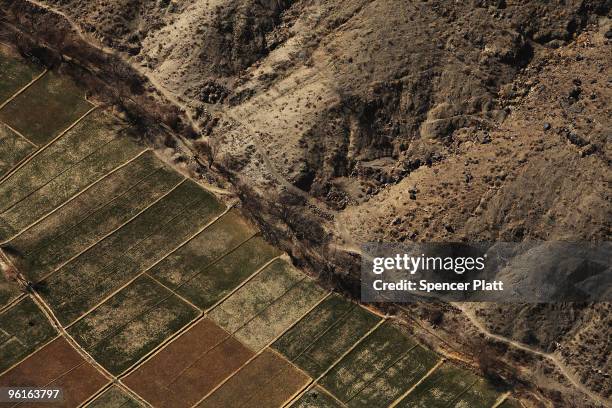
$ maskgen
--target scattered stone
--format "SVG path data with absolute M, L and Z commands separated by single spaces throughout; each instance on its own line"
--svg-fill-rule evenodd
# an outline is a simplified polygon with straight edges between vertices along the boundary
M 588 144 L 588 142 L 586 141 L 576 133 L 574 132 L 570 132 L 567 136 L 567 138 L 570 142 L 571 143 L 577 146 L 582 147 Z
M 592 144 L 588 144 L 581 149 L 580 152 L 581 157 L 586 157 L 596 152 L 597 151 L 597 147 L 596 146 Z
M 551 129 L 551 124 L 549 122 L 545 122 L 543 128 L 546 132 L 547 131 Z
M 582 92 L 582 89 L 579 87 L 581 86 L 575 86 L 570 92 L 568 98 L 574 100 L 578 100 Z

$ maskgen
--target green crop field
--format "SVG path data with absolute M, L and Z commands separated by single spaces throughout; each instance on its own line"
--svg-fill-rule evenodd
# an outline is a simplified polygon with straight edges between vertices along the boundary
M 0 308 L 7 305 L 7 304 L 18 296 L 19 296 L 20 292 L 19 286 L 15 282 L 9 281 L 3 278 L 0 278 Z
M 209 266 L 203 271 L 189 278 L 176 291 L 203 309 L 207 309 L 225 296 L 240 283 L 254 273 L 267 262 L 277 255 L 278 251 L 269 245 L 259 237 L 253 237 L 226 255 L 219 261 Z
M 254 230 L 246 225 L 234 212 L 229 212 L 216 223 L 212 225 L 186 246 L 161 262 L 149 271 L 151 275 L 176 291 L 204 310 L 210 307 L 226 295 L 241 282 L 246 279 L 271 259 L 278 255 L 278 251 L 266 243 L 260 237 L 252 237 Z
M 155 161 L 151 154 L 145 154 L 118 170 L 104 180 L 85 191 L 58 210 L 12 240 L 11 244 L 25 255 L 31 261 L 27 269 L 39 271 L 50 271 L 96 242 L 135 216 L 172 189 L 183 179 L 178 175 L 159 165 L 160 161 Z
M 137 279 L 69 328 L 70 334 L 99 362 L 112 373 L 119 374 L 130 366 L 152 349 L 192 320 L 198 315 L 198 311 L 168 290 L 159 285 L 149 277 L 144 276 Z M 118 316 L 117 311 L 122 311 Z
M 370 406 L 374 403 L 390 404 L 424 376 L 436 363 L 440 359 L 437 355 L 419 346 L 398 328 L 390 324 L 385 324 L 380 327 L 353 350 L 341 361 L 322 379 L 321 383 L 342 401 L 351 406 L 361 407 Z
M 232 295 L 210 314 L 212 319 L 254 350 L 259 350 L 290 326 L 320 300 L 324 297 L 325 292 L 308 278 L 282 260 L 277 260 Z
M 113 386 L 106 390 L 94 400 L 87 404 L 86 407 L 93 408 L 106 408 L 110 407 L 133 408 L 141 408 L 143 405 L 116 386 Z
M 0 373 L 6 369 L 31 353 L 39 346 L 49 341 L 56 335 L 55 331 L 31 299 L 25 298 L 0 314 Z
M 30 193 L 19 201 L 15 202 L 11 207 L 5 209 L 0 216 L 0 222 L 3 227 L 2 236 L 9 236 L 21 230 L 53 210 L 95 181 L 126 161 L 139 154 L 142 148 L 124 139 L 117 139 L 106 145 L 96 152 L 35 191 Z
M 335 293 L 319 305 L 272 345 L 277 350 L 295 364 L 315 378 L 319 376 L 347 351 L 378 322 L 380 318 L 361 307 L 348 301 Z
M 68 324 L 96 303 L 139 273 L 144 271 L 195 233 L 216 215 L 221 209 L 209 196 L 191 182 L 182 184 L 138 217 L 63 267 L 45 280 L 46 289 L 43 295 L 56 310 L 61 321 Z
M 341 408 L 342 406 L 339 402 L 335 401 L 333 397 L 325 392 L 321 387 L 317 387 L 313 389 L 308 391 L 301 396 L 292 406 L 296 408 Z
M 398 406 L 404 408 L 438 408 L 453 406 L 452 403 L 476 383 L 479 378 L 465 370 L 454 367 L 450 365 L 444 364 L 429 377 L 415 388 L 415 390 L 403 399 Z M 485 404 L 476 404 L 473 408 L 489 406 Z
M 311 277 L 293 267 L 287 256 L 264 240 L 256 227 L 242 216 L 238 207 L 230 209 L 209 191 L 159 159 L 155 150 L 137 139 L 132 128 L 107 110 L 94 107 L 70 78 L 18 61 L 0 45 L 0 237 L 3 269 L 15 265 L 21 279 L 0 279 L 0 385 L 29 378 L 38 385 L 53 384 L 65 388 L 67 406 L 111 407 L 140 407 L 150 403 L 156 407 L 292 406 L 301 408 L 398 406 L 403 407 L 493 407 L 501 393 L 481 378 L 442 359 L 405 333 L 403 326 L 323 288 Z M 509 400 L 500 407 L 515 407 Z
M 18 135 L 4 124 L 0 123 L 0 179 L 5 175 L 16 165 L 35 150 L 35 148 L 33 144 Z
M 0 214 L 3 214 L 47 185 L 93 155 L 117 137 L 115 133 L 103 130 L 98 120 L 88 118 L 55 143 L 39 153 L 26 163 L 14 174 L 0 184 Z M 13 230 L 9 225 L 4 226 L 2 221 L 0 231 L 0 239 L 7 239 Z
M 0 105 L 15 93 L 30 82 L 38 75 L 43 72 L 43 69 L 34 65 L 18 59 L 13 55 L 11 51 L 0 46 Z
M 478 381 L 472 385 L 472 387 L 459 397 L 454 403 L 454 408 L 468 408 L 481 406 L 486 407 L 493 406 L 499 396 L 499 391 L 493 387 L 483 379 L 478 379 Z
M 84 99 L 84 93 L 73 82 L 50 71 L 34 84 L 0 110 L 0 119 L 21 133 L 38 146 L 46 144 L 90 109 L 92 105 Z M 34 116 L 38 120 L 33 120 Z

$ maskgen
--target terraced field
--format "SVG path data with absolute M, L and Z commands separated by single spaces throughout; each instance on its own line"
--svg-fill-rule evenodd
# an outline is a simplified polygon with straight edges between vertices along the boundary
M 514 403 L 479 377 L 452 364 L 418 344 L 400 325 L 319 286 L 312 278 L 294 268 L 285 256 L 265 242 L 253 225 L 191 179 L 187 179 L 159 160 L 153 151 L 135 141 L 133 130 L 104 110 L 85 100 L 82 93 L 69 79 L 24 63 L 5 49 L 0 49 L 0 235 L 3 268 L 12 263 L 33 289 L 26 291 L 16 281 L 0 281 L 0 386 L 62 386 L 65 401 L 44 406 L 135 407 L 379 407 L 513 407 Z

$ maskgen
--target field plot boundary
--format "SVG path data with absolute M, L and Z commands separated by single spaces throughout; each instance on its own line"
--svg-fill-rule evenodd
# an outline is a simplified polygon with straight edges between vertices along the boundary
M 36 148 L 38 148 L 38 145 L 31 141 L 24 135 L 20 132 L 12 127 L 8 124 L 4 122 L 1 122 L 2 125 L 6 127 L 16 135 L 23 139 L 32 146 Z M 26 157 L 28 156 L 30 155 L 26 155 Z M 31 154 L 34 152 L 30 153 Z
M 62 337 L 60 333 L 57 333 L 54 337 L 43 343 L 42 343 L 35 348 L 32 352 L 28 354 L 0 373 L 0 377 L 4 376 L 7 373 L 32 356 L 35 353 L 51 343 L 61 337 Z M 53 328 L 57 331 L 55 327 Z M 1 312 L 0 315 L 2 314 Z
M 46 219 L 72 202 L 80 196 L 88 191 L 107 177 L 118 171 L 133 162 L 152 149 L 146 148 L 129 160 L 111 170 L 83 188 L 83 189 L 55 208 L 35 221 L 5 240 L 0 245 L 3 245 L 11 241 L 30 229 Z
M 392 360 L 374 375 L 370 380 L 365 382 L 363 386 L 356 391 L 345 403 L 348 403 L 360 394 L 364 390 L 369 386 L 388 370 L 405 357 L 420 344 L 416 343 L 416 341 L 413 346 L 404 351 L 396 359 Z
M 0 177 L 0 184 L 2 184 L 26 164 L 39 154 L 44 151 L 51 145 L 61 138 L 91 113 L 99 107 L 97 105 L 93 105 L 90 109 L 77 119 L 64 130 L 60 132 L 57 136 L 48 142 L 39 149 L 32 154 L 26 157 L 13 166 L 13 168 L 7 172 L 4 176 Z
M 141 210 L 132 217 L 127 220 L 112 230 L 90 245 L 67 260 L 63 262 L 57 267 L 55 269 L 44 275 L 38 280 L 39 282 L 48 278 L 57 272 L 61 269 L 66 265 L 79 257 L 91 249 L 102 241 L 109 237 L 131 222 L 145 211 L 151 207 L 156 204 L 181 185 L 188 179 L 183 178 L 173 187 L 165 193 L 152 202 L 146 207 Z
M 480 378 L 481 377 L 477 377 L 473 382 L 459 393 L 450 401 L 449 406 L 453 404 L 455 402 L 462 396 L 474 387 Z
M 424 375 L 411 387 L 394 400 L 389 406 L 388 408 L 394 408 L 411 393 L 422 383 L 436 371 L 440 366 L 446 362 L 446 358 L 442 358 L 431 368 L 430 368 L 428 372 Z
M 153 267 L 181 248 L 211 225 L 218 221 L 220 217 L 226 214 L 233 207 L 228 207 L 220 214 L 198 230 L 198 231 L 179 244 L 174 248 L 164 255 L 152 265 L 139 272 L 123 285 L 116 289 L 87 311 L 65 327 L 69 328 L 84 318 L 107 301 L 136 280 L 146 274 L 150 279 L 150 275 L 146 273 Z M 201 309 L 190 303 L 192 302 L 186 302 L 192 306 L 201 313 Z M 168 288 L 163 284 L 162 287 L 173 293 L 173 291 Z M 165 297 L 160 303 L 168 298 Z M 185 180 L 178 184 L 182 184 Z M 155 281 L 157 279 L 151 279 Z M 157 303 L 154 307 L 158 305 Z
M 500 406 L 502 404 L 510 397 L 511 393 L 512 392 L 508 391 L 506 392 L 501 394 L 492 406 L 491 408 L 496 408 Z
M 159 171 L 159 168 L 147 174 L 142 178 L 138 179 L 137 182 L 131 185 L 124 191 L 107 201 L 102 202 L 100 205 L 91 208 L 91 210 L 84 214 L 79 221 L 67 228 L 59 230 L 59 235 L 56 237 L 62 236 L 68 232 L 80 226 L 90 218 L 93 214 L 106 207 L 118 199 L 130 193 L 135 188 L 138 186 L 149 177 Z M 31 250 L 24 252 L 24 256 L 36 253 L 43 249 L 47 248 L 49 244 L 44 245 L 36 245 Z M 129 162 L 133 162 L 151 150 L 146 150 Z M 44 218 L 39 220 L 38 223 L 45 221 L 45 219 L 54 214 L 50 213 Z M 18 235 L 12 238 L 12 240 L 17 238 L 28 230 L 24 230 Z M 112 171 L 119 170 L 121 169 L 118 168 Z M 126 163 L 128 166 L 130 163 Z M 28 228 L 32 228 L 34 225 Z M 112 172 L 108 174 L 111 175 Z
M 29 83 L 24 86 L 11 96 L 5 101 L 1 103 L 0 104 L 0 110 L 1 110 L 13 100 L 17 97 L 24 92 L 40 79 L 48 73 L 49 71 L 46 67 L 42 72 L 33 78 Z
M 83 408 L 88 406 L 92 403 L 99 397 L 107 391 L 114 386 L 116 386 L 127 394 L 135 399 L 145 407 L 148 408 L 153 408 L 153 406 L 145 400 L 133 390 L 119 380 L 115 381 L 111 381 L 107 383 L 100 389 L 93 394 L 84 401 L 77 406 L 77 408 Z
M 307 279 L 313 279 L 299 270 L 296 270 L 301 278 L 292 283 L 285 288 L 280 295 L 277 296 L 266 304 L 262 309 L 258 311 L 253 315 L 241 324 L 240 327 L 232 331 L 232 335 L 236 334 L 239 331 L 267 310 L 279 300 L 281 299 L 288 293 L 301 284 Z M 321 299 L 317 302 L 316 301 L 317 305 L 323 300 L 333 293 L 333 291 L 328 291 L 328 293 Z M 306 315 L 301 315 L 298 321 L 299 321 Z M 285 262 L 292 266 L 292 265 L 285 260 Z M 312 308 L 309 308 L 308 312 L 310 312 Z M 290 327 L 293 327 L 293 323 Z M 222 327 L 219 323 L 217 323 Z
M 266 351 L 270 352 L 275 355 L 281 360 L 287 363 L 290 367 L 304 375 L 305 378 L 308 379 L 307 384 L 312 378 L 304 371 L 290 362 L 280 353 L 272 348 L 268 346 L 262 350 L 262 355 Z M 264 387 L 273 382 L 277 380 L 278 376 L 273 376 L 275 377 L 267 378 L 265 382 L 262 386 Z M 240 406 L 243 407 L 251 401 L 256 395 L 252 395 Z M 291 399 L 295 394 L 300 392 L 301 388 L 288 398 Z M 240 369 L 234 373 L 234 375 L 238 373 Z M 280 406 L 283 407 L 285 403 Z
M 96 400 L 100 396 L 110 389 L 115 386 L 119 388 L 138 400 L 138 402 L 144 403 L 144 406 L 148 408 L 153 406 L 145 401 L 141 401 L 140 395 L 134 395 L 135 393 L 130 388 L 125 385 L 118 382 L 109 381 L 101 388 L 78 405 L 77 408 L 82 408 L 87 406 Z
M 157 279 L 146 271 L 141 274 L 144 275 L 153 281 L 158 285 L 165 289 L 192 307 L 200 312 L 199 315 L 203 312 L 201 308 L 200 308 L 184 297 L 171 288 L 166 285 Z
M 59 334 L 54 339 L 60 337 L 64 338 L 67 342 L 82 358 L 111 383 L 117 384 L 122 389 L 130 394 L 136 394 L 132 390 L 120 381 L 121 380 L 109 372 L 100 364 L 83 348 L 80 345 L 63 327 L 49 306 L 40 295 L 34 292 L 32 298 Z M 138 400 L 142 399 L 138 394 L 136 396 Z M 101 389 L 105 387 L 104 385 Z
M 18 200 L 7 207 L 0 210 L 0 214 L 3 214 L 11 210 L 22 202 L 26 201 L 32 196 L 64 175 L 68 173 L 76 168 L 81 165 L 89 159 L 96 156 L 98 154 L 112 143 L 119 139 L 119 135 L 117 135 L 102 145 L 101 145 L 76 161 L 68 166 L 64 168 L 50 179 L 46 181 L 42 184 L 34 189 Z
M 328 390 L 324 387 L 319 385 L 317 385 L 319 390 L 331 398 L 332 398 L 333 401 L 336 402 L 342 407 L 348 408 L 348 406 L 334 395 Z
M 354 308 L 349 308 L 345 313 L 323 331 L 317 334 L 317 335 L 304 350 L 292 359 L 296 360 L 303 355 L 313 346 L 326 334 L 335 327 L 343 322 L 343 320 L 346 316 L 350 315 Z M 347 298 L 340 294 L 338 296 L 355 307 L 358 307 L 369 313 L 373 314 L 381 319 L 387 319 L 389 316 L 379 313 L 374 313 L 368 308 L 364 305 L 349 298 Z M 379 324 L 383 324 L 380 319 L 372 328 L 376 328 Z M 361 337 L 356 340 L 356 342 L 360 342 L 362 339 Z M 364 337 L 369 331 L 364 333 Z M 334 360 L 334 366 L 336 363 Z
M 318 306 L 326 299 L 333 294 L 333 291 L 328 291 L 326 294 L 307 310 L 295 321 L 281 333 L 270 341 L 250 358 L 246 361 L 229 376 L 222 381 L 199 400 L 191 407 L 196 407 L 207 398 L 220 388 L 232 378 L 240 372 L 240 370 L 266 351 L 270 351 L 276 354 L 281 358 L 289 363 L 292 367 L 301 372 L 308 378 L 312 378 L 300 368 L 296 366 L 275 350 L 269 346 L 271 345 L 297 324 L 307 315 Z M 247 324 L 248 322 L 232 333 L 230 333 L 231 336 Z M 250 321 L 261 313 L 261 312 L 248 320 Z M 276 257 L 281 259 L 282 256 Z M 303 279 L 298 282 L 298 283 L 303 281 Z M 289 290 L 289 288 L 285 293 Z
M 33 292 L 32 298 L 59 333 L 70 345 L 73 348 L 86 360 L 90 362 L 103 376 L 110 380 L 114 380 L 116 378 L 102 366 L 92 357 L 91 357 L 87 351 L 83 349 L 63 327 L 53 312 L 51 308 L 37 292 Z
M 22 292 L 19 295 L 12 299 L 6 304 L 4 306 L 0 307 L 0 315 L 2 314 L 12 306 L 17 303 L 28 295 Z
M 356 341 L 352 346 L 343 353 L 322 373 L 308 384 L 296 395 L 285 403 L 282 407 L 290 407 L 303 395 L 319 384 L 317 383 L 338 364 L 360 344 L 382 325 L 389 320 L 388 316 L 385 316 Z M 344 407 L 346 404 L 338 399 L 338 398 L 332 395 L 334 399 L 340 401 Z M 328 394 L 332 394 L 322 386 L 319 387 L 323 388 Z
M 208 270 L 208 268 L 212 267 L 221 262 L 227 257 L 240 249 L 241 247 L 257 237 L 260 236 L 260 232 L 258 231 L 250 235 L 245 239 L 241 241 L 222 255 L 213 259 L 200 270 L 183 280 L 173 289 L 167 288 L 171 290 L 176 291 L 185 285 L 189 283 L 195 278 Z M 160 261 L 146 270 L 147 275 L 151 277 L 165 287 L 167 286 L 149 273 Z M 253 277 L 257 272 L 261 270 L 261 267 L 256 269 L 253 273 L 245 278 L 245 280 L 240 282 L 241 286 Z M 199 306 L 198 309 L 208 312 L 218 305 L 219 300 L 212 305 L 203 309 Z M 282 255 L 279 255 L 266 262 L 264 265 L 266 266 L 274 260 L 280 257 Z M 227 212 L 219 217 L 221 217 L 229 213 L 234 204 L 232 206 Z M 227 296 L 223 296 L 220 300 L 224 300 Z M 193 238 L 194 240 L 197 236 Z
M 160 344 L 159 348 L 151 351 L 151 355 L 145 355 L 131 367 L 125 370 L 120 376 L 120 379 L 128 375 L 147 360 L 147 361 L 186 331 L 188 330 L 203 319 L 213 307 L 211 307 L 206 311 L 201 313 L 173 336 Z M 314 305 L 296 320 L 291 326 L 276 337 L 258 352 L 255 352 L 238 340 L 236 339 L 248 349 L 254 352 L 253 356 L 238 368 L 228 377 L 224 380 L 208 394 L 196 403 L 196 405 L 202 401 L 206 397 L 239 371 L 243 367 L 267 349 L 271 350 L 270 345 L 284 334 L 288 330 L 304 318 L 304 317 L 324 300 L 331 295 L 332 292 L 328 292 Z M 227 336 L 211 347 L 215 348 L 230 338 L 235 338 L 234 335 L 244 325 L 234 332 L 230 332 L 224 329 L 220 326 L 218 326 L 229 334 Z M 180 375 L 192 365 L 189 365 L 181 371 Z M 267 265 L 259 269 L 254 275 L 255 275 L 265 268 Z M 244 281 L 242 286 L 252 278 L 250 277 Z M 269 262 L 268 264 L 274 261 L 281 257 L 276 257 Z M 232 292 L 227 295 L 227 297 L 231 296 Z M 235 290 L 239 290 L 238 286 Z M 306 373 L 306 377 L 310 377 Z M 221 303 L 224 299 L 218 302 Z M 211 322 L 215 324 L 217 324 L 213 321 Z M 302 371 L 302 370 L 297 367 L 296 368 Z
M 136 370 L 147 361 L 163 350 L 166 346 L 175 341 L 183 334 L 206 317 L 209 312 L 224 301 L 253 278 L 270 264 L 276 260 L 281 258 L 284 255 L 280 255 L 273 258 L 254 272 L 241 283 L 213 305 L 204 311 L 198 316 L 178 331 L 164 340 L 162 343 L 148 353 L 117 377 L 120 379 L 126 377 Z
M 175 252 L 179 250 L 182 246 L 186 245 L 194 239 L 200 234 L 206 231 L 208 225 L 206 228 L 187 241 L 182 245 L 176 248 L 153 265 L 144 270 L 142 274 L 147 276 L 159 285 L 171 292 L 176 296 L 196 309 L 203 313 L 207 313 L 210 308 L 204 309 L 196 305 L 182 295 L 176 291 L 185 284 L 189 282 L 194 278 L 202 273 L 201 271 L 194 274 L 182 282 L 173 289 L 169 287 L 154 276 L 148 272 L 153 268 Z M 204 270 L 212 266 L 223 260 L 226 257 L 234 252 L 243 245 L 258 235 L 257 231 L 256 233 L 250 236 L 223 254 L 212 260 L 202 268 Z M 210 225 L 214 224 L 221 218 L 231 211 L 234 206 L 230 206 L 221 214 L 210 222 Z

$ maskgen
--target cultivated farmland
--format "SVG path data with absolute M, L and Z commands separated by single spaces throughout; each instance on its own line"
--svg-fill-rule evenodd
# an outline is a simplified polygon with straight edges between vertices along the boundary
M 38 75 L 43 72 L 43 69 L 20 59 L 15 51 L 7 47 L 0 45 L 0 104 L 4 104 L 12 96 L 18 91 L 32 80 Z
M 26 137 L 35 144 L 41 146 L 49 142 L 82 115 L 86 113 L 93 106 L 82 98 L 83 92 L 75 86 L 73 82 L 65 77 L 50 72 L 6 105 L 0 113 L 0 119 Z M 32 120 L 33 116 L 39 120 Z
M 227 332 L 208 319 L 202 319 L 189 330 L 175 340 L 126 378 L 125 383 L 154 406 L 166 407 L 191 406 L 211 391 L 254 356 L 253 352 L 234 338 Z M 171 393 L 167 392 L 168 388 L 175 391 Z
M 0 377 L 0 387 L 12 386 L 17 387 L 59 387 L 63 389 L 64 397 L 63 403 L 48 405 L 58 407 L 69 406 L 78 406 L 107 383 L 107 379 L 90 364 L 67 342 L 63 338 L 58 338 L 31 355 Z M 33 402 L 23 406 L 37 406 Z
M 93 408 L 120 407 L 125 408 L 138 408 L 143 407 L 143 405 L 126 393 L 116 386 L 112 386 L 105 391 L 86 406 Z
M 4 371 L 30 353 L 56 336 L 55 331 L 32 300 L 28 298 L 24 298 L 0 314 L 0 371 Z
M 35 146 L 25 139 L 21 137 L 7 126 L 4 124 L 0 124 L 0 178 L 4 176 L 9 170 L 35 150 Z
M 315 378 L 324 373 L 338 359 L 353 346 L 373 327 L 382 319 L 359 306 L 344 299 L 338 295 L 332 295 L 318 306 L 274 343 L 273 347 L 295 364 Z
M 338 401 L 334 399 L 332 395 L 327 393 L 322 387 L 318 386 L 304 393 L 296 403 L 291 406 L 298 408 L 337 408 L 342 407 L 342 404 Z
M 3 270 L 15 267 L 18 274 L 0 282 L 0 386 L 61 386 L 64 390 L 63 407 L 180 407 L 321 407 L 420 406 L 493 407 L 501 394 L 481 378 L 444 360 L 409 336 L 401 325 L 322 287 L 314 279 L 293 266 L 288 257 L 265 241 L 254 225 L 197 183 L 158 158 L 154 150 L 138 142 L 135 130 L 106 110 L 83 98 L 84 93 L 67 78 L 22 62 L 4 50 L 0 57 L 0 178 L 0 235 Z
M 322 379 L 321 384 L 328 389 L 342 401 L 353 406 L 370 406 L 375 403 L 390 404 L 426 374 L 436 363 L 439 357 L 419 346 L 399 329 L 388 323 L 381 326 L 354 349 Z

